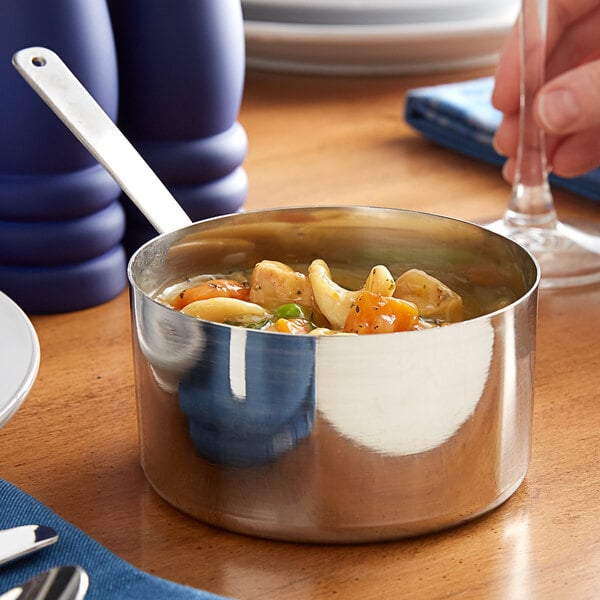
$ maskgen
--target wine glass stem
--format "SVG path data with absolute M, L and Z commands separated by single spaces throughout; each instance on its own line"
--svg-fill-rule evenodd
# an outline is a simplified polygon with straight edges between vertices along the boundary
M 522 0 L 522 7 L 519 23 L 520 51 L 520 107 L 519 140 L 515 177 L 510 204 L 504 218 L 505 222 L 511 227 L 528 227 L 551 228 L 556 226 L 557 221 L 548 180 L 544 134 L 537 125 L 534 116 L 534 100 L 545 79 L 546 30 L 547 24 L 547 0 Z

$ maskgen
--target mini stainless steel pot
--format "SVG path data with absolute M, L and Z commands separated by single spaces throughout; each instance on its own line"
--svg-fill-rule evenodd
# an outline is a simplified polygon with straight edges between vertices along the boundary
M 402 210 L 355 207 L 319 207 L 256 211 L 207 220 L 157 237 L 138 250 L 129 263 L 142 466 L 154 489 L 177 508 L 203 521 L 238 532 L 275 539 L 315 542 L 360 542 L 392 539 L 438 530 L 470 520 L 498 506 L 516 491 L 527 471 L 530 449 L 539 268 L 529 254 L 516 243 L 473 224 L 439 216 Z M 365 275 L 374 264 L 385 264 L 396 276 L 414 266 L 437 276 L 465 297 L 493 298 L 500 308 L 443 328 L 367 336 L 294 336 L 211 323 L 177 312 L 154 299 L 160 289 L 195 275 L 250 268 L 261 259 L 305 264 L 319 256 L 335 268 L 350 267 Z

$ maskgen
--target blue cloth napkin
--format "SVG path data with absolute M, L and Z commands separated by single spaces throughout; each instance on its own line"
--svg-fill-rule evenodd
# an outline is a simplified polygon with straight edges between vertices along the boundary
M 135 568 L 112 553 L 44 505 L 13 485 L 0 479 L 0 528 L 9 528 L 29 524 L 40 524 L 52 527 L 60 537 L 55 544 L 0 568 L 0 594 L 18 585 L 38 573 L 58 565 L 77 564 L 83 567 L 89 575 L 90 585 L 85 600 L 223 600 L 223 597 L 168 581 L 148 574 Z
M 492 147 L 493 136 L 501 120 L 501 113 L 491 106 L 491 96 L 494 83 L 493 76 L 473 80 L 414 89 L 408 92 L 405 108 L 405 121 L 432 141 L 469 156 L 499 166 L 503 165 L 505 158 L 497 154 Z M 600 168 L 578 177 L 567 179 L 550 174 L 550 183 L 600 202 Z

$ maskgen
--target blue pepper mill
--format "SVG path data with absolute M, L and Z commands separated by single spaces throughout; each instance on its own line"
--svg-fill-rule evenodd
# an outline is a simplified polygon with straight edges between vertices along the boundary
M 193 221 L 240 210 L 247 195 L 247 176 L 241 165 L 247 153 L 247 135 L 237 120 L 243 92 L 245 61 L 244 27 L 240 0 L 108 0 L 117 50 L 120 90 L 118 125 L 170 191 Z M 156 234 L 140 212 L 131 202 L 124 203 L 128 221 L 125 243 L 129 253 Z
M 46 46 L 58 53 L 111 117 L 116 118 L 118 102 L 118 78 L 114 39 L 106 0 L 1 0 L 0 5 L 0 288 L 29 313 L 53 313 L 82 309 L 107 301 L 126 288 L 126 254 L 121 243 L 125 229 L 125 213 L 119 201 L 120 189 L 115 182 L 21 78 L 11 64 L 12 55 L 18 50 L 32 46 Z

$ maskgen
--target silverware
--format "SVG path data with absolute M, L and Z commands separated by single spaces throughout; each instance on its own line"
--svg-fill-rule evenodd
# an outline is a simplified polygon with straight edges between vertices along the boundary
M 81 600 L 85 597 L 89 584 L 89 578 L 86 572 L 79 566 L 59 566 L 38 574 L 26 582 L 6 592 L 0 596 L 0 600 Z
M 0 531 L 0 565 L 10 562 L 28 554 L 35 552 L 43 548 L 53 544 L 58 540 L 58 533 L 53 529 L 43 525 L 26 525 Z

